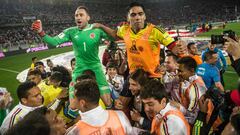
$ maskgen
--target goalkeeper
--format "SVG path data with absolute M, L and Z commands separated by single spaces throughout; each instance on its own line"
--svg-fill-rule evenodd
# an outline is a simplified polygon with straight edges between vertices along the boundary
M 89 12 L 87 8 L 83 6 L 80 6 L 76 9 L 75 14 L 75 21 L 77 25 L 77 26 L 69 28 L 65 30 L 57 36 L 53 37 L 51 37 L 44 32 L 42 28 L 42 24 L 40 20 L 35 21 L 32 25 L 32 29 L 34 30 L 42 37 L 43 41 L 52 46 L 56 46 L 65 42 L 67 42 L 71 41 L 73 44 L 73 49 L 76 60 L 76 66 L 73 72 L 72 78 L 72 82 L 70 85 L 69 93 L 70 101 L 70 108 L 72 109 L 76 108 L 74 106 L 73 100 L 72 100 L 74 96 L 74 85 L 78 76 L 82 74 L 83 71 L 87 70 L 91 70 L 95 72 L 97 82 L 100 90 L 101 98 L 104 103 L 107 107 L 111 107 L 112 103 L 111 104 L 110 90 L 104 74 L 102 68 L 98 55 L 99 47 L 102 38 L 107 39 L 111 38 L 105 33 L 105 32 L 100 29 L 96 28 L 93 28 L 93 25 L 88 23 L 90 19 Z

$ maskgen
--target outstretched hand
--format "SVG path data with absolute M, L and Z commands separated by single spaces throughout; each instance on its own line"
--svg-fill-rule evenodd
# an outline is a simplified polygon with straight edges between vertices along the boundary
M 238 42 L 228 37 L 224 37 L 225 40 L 226 38 L 227 42 L 225 42 L 224 46 L 228 47 L 227 48 L 226 52 L 227 51 L 230 55 L 232 55 L 235 60 L 240 58 L 240 52 L 239 54 L 240 50 L 240 42 Z
M 37 20 L 33 22 L 31 27 L 32 29 L 33 30 L 37 32 L 37 33 L 41 33 L 43 31 L 42 27 L 42 23 L 41 20 Z

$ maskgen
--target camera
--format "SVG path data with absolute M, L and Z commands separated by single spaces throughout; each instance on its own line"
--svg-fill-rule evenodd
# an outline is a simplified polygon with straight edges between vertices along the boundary
M 235 32 L 231 30 L 226 30 L 228 31 L 224 31 L 223 34 L 225 36 L 229 36 L 227 37 L 231 38 L 235 40 Z
M 225 36 L 223 35 L 211 35 L 211 44 L 224 44 L 225 40 L 223 37 Z
M 235 40 L 235 32 L 231 30 L 225 30 L 227 31 L 223 31 L 223 35 L 211 35 L 211 44 L 224 44 L 224 43 L 226 40 L 222 37 L 226 36 L 231 38 Z

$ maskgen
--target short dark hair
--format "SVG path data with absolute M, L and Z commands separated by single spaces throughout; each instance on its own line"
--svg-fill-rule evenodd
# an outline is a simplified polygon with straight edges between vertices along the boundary
M 88 15 L 90 15 L 89 9 L 85 6 L 80 6 L 76 8 L 78 9 L 77 10 L 81 9 L 85 10 Z
M 72 58 L 70 62 L 71 66 L 74 60 L 75 61 L 77 60 L 74 58 Z
M 33 69 L 35 70 L 31 70 L 28 72 L 28 76 L 33 75 L 40 75 L 40 77 L 42 73 L 41 72 L 39 69 Z
M 34 66 L 36 67 L 40 65 L 44 66 L 44 63 L 40 61 L 36 62 Z
M 68 87 L 71 81 L 72 80 L 71 75 L 68 70 L 68 68 L 67 70 L 64 66 L 60 66 L 58 65 L 54 67 L 53 66 L 52 72 L 58 72 L 62 73 L 62 81 L 60 85 L 60 86 L 64 87 Z
M 51 130 L 50 125 L 48 121 L 45 116 L 47 112 L 48 112 L 47 107 L 40 107 L 42 108 L 38 108 L 33 111 L 30 112 L 20 121 L 6 132 L 6 135 L 41 135 L 50 135 Z
M 159 80 L 152 79 L 148 81 L 141 89 L 142 89 L 140 93 L 140 96 L 142 99 L 153 98 L 159 101 L 159 102 L 164 98 L 168 99 L 166 90 L 165 89 L 163 85 Z
M 205 54 L 204 61 L 206 61 L 214 57 L 212 56 L 215 54 L 217 54 L 217 52 L 209 50 L 209 52 L 208 50 Z
M 51 59 L 47 59 L 46 61 L 47 63 L 52 62 Z
M 189 42 L 191 43 L 188 43 L 187 47 L 189 50 L 191 46 L 196 44 L 193 42 Z
M 92 76 L 87 74 L 83 74 L 79 76 L 76 78 L 76 81 L 80 81 L 79 82 L 86 79 L 90 79 L 94 80 L 95 78 Z
M 59 82 L 63 80 L 63 74 L 61 72 L 55 71 L 54 71 L 49 78 L 50 80 L 54 80 Z
M 32 57 L 32 61 L 33 61 L 38 58 L 36 57 Z
M 129 78 L 130 78 L 142 85 L 144 85 L 144 83 L 148 81 L 149 78 L 148 77 L 149 74 L 142 69 L 137 69 L 132 73 L 130 74 Z
M 172 57 L 175 61 L 176 63 L 178 61 L 179 57 L 171 52 L 170 52 L 168 53 L 167 53 L 166 57 Z
M 132 8 L 138 6 L 136 7 L 141 7 L 145 13 L 145 6 L 144 8 L 143 4 L 137 2 L 133 2 L 127 7 L 127 11 L 128 13 L 131 9 Z
M 180 58 L 177 62 L 179 64 L 183 64 L 185 68 L 191 71 L 193 68 L 195 72 L 196 71 L 197 65 L 196 61 L 191 57 L 189 56 L 184 57 Z
M 98 86 L 96 82 L 96 81 L 89 79 L 85 79 L 87 80 L 83 80 L 78 83 L 74 86 L 76 91 L 75 94 L 76 98 L 79 100 L 83 99 L 89 103 L 94 105 L 98 104 L 100 96 L 100 94 Z
M 38 86 L 36 84 L 36 83 L 30 81 L 26 81 L 26 82 L 20 84 L 17 89 L 17 95 L 20 102 L 21 102 L 22 97 L 23 98 L 27 98 L 28 96 L 28 91 L 34 87 Z
M 118 69 L 118 67 L 116 63 L 112 60 L 111 60 L 107 63 L 106 68 L 107 71 L 108 69 L 109 68 L 113 68 Z

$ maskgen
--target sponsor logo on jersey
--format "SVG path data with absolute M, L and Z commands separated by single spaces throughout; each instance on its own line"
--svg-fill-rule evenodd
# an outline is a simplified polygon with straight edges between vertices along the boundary
M 58 36 L 60 39 L 64 38 L 65 34 L 63 32 L 58 35 Z
M 139 52 L 136 46 L 136 41 L 134 39 L 132 42 L 132 45 L 129 50 L 131 52 L 129 53 L 139 54 Z
M 91 39 L 95 38 L 95 34 L 93 33 L 91 33 L 90 36 Z

